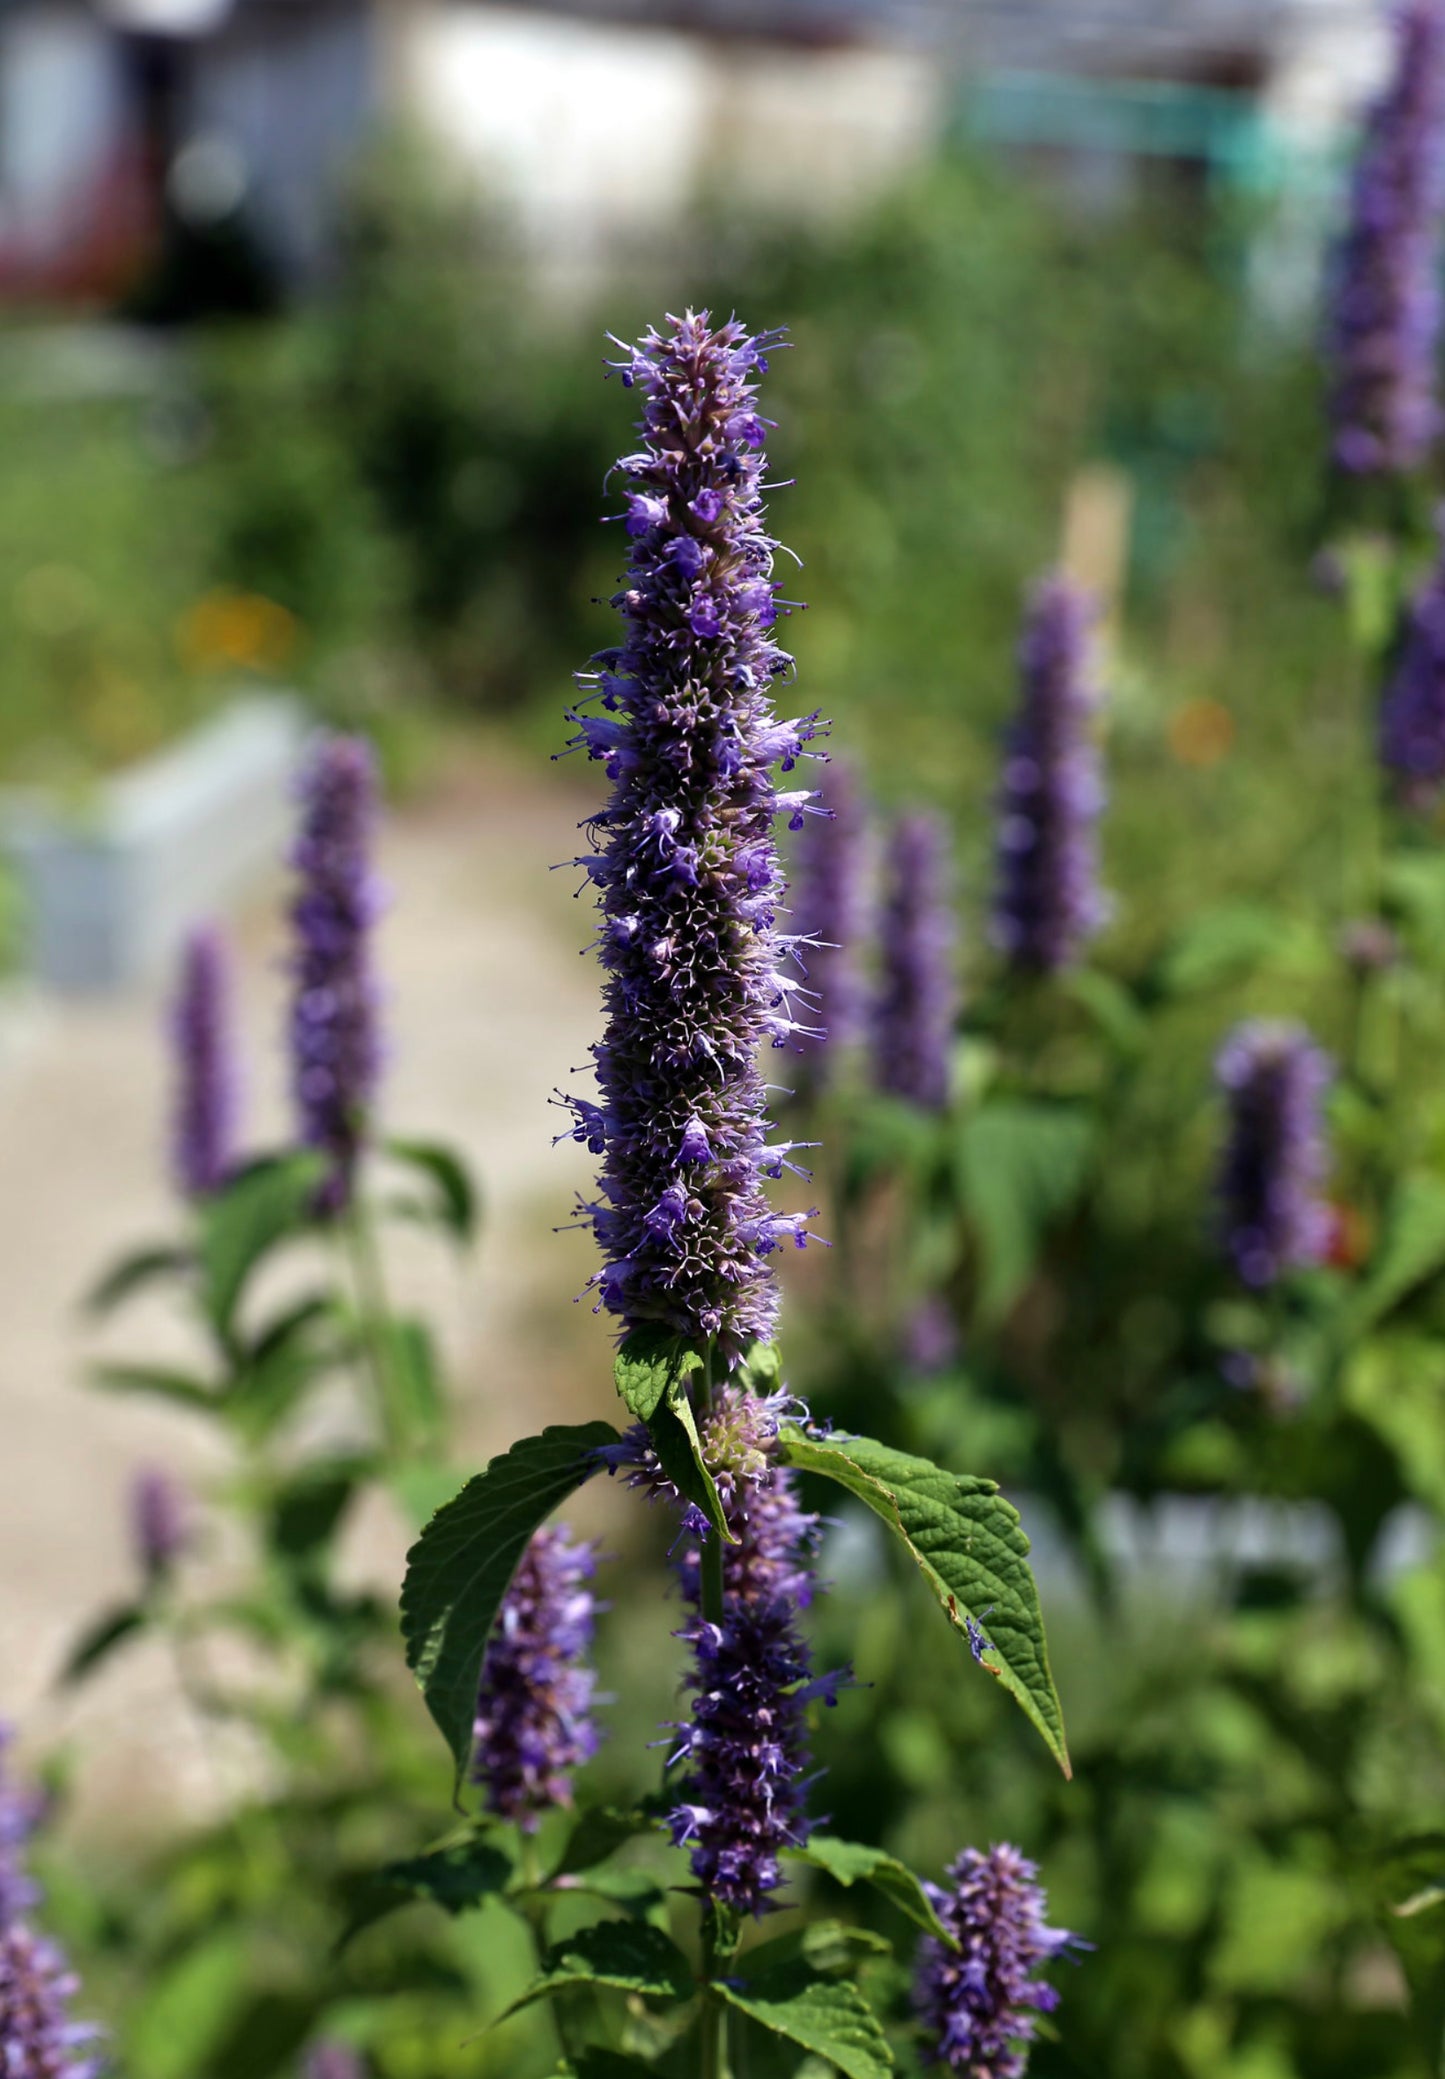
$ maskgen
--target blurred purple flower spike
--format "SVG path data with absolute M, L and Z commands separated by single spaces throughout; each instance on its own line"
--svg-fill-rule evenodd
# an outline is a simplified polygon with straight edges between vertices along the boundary
M 1393 16 L 1394 65 L 1383 91 L 1368 114 L 1351 190 L 1347 227 L 1335 259 L 1327 347 L 1334 460 L 1353 476 L 1407 475 L 1425 463 L 1441 429 L 1436 367 L 1442 316 L 1440 281 L 1442 210 L 1445 206 L 1445 9 L 1440 0 L 1402 0 Z
M 947 837 L 942 823 L 933 816 L 917 813 L 901 816 L 888 843 L 880 930 L 882 979 L 873 1014 L 873 1050 L 877 1087 L 931 1109 L 942 1110 L 948 1102 L 958 993 L 955 976 L 955 930 L 952 910 Z
M 1231 1031 L 1216 1060 L 1216 1075 L 1228 1107 L 1228 1131 L 1221 1161 L 1219 1188 L 1226 1251 L 1241 1281 L 1258 1290 L 1269 1286 L 1289 1270 L 1321 1261 L 1328 1249 L 1332 1227 L 1331 1211 L 1322 1194 L 1328 1163 L 1322 1104 L 1333 1075 L 1330 1061 L 1302 1027 L 1282 1021 L 1247 1021 Z
M 598 1736 L 590 1711 L 596 1677 L 587 1663 L 598 1605 L 589 1585 L 596 1570 L 596 1546 L 571 1540 L 564 1524 L 541 1528 L 531 1539 L 504 1598 L 483 1665 L 476 1715 L 473 1778 L 485 1788 L 487 1809 L 532 1831 L 545 1811 L 571 1804 L 570 1773 L 597 1752 Z
M 372 969 L 371 933 L 380 903 L 370 860 L 379 805 L 375 759 L 369 745 L 357 737 L 331 736 L 316 744 L 301 777 L 302 819 L 291 861 L 300 880 L 291 908 L 294 938 L 291 1040 L 293 1083 L 302 1142 L 328 1155 L 330 1167 L 318 1195 L 322 1212 L 342 1214 L 351 1202 L 358 1163 L 366 1141 L 380 1062 L 377 991 Z
M 224 1183 L 234 1163 L 238 1105 L 238 1079 L 231 1028 L 233 983 L 231 958 L 225 938 L 217 927 L 207 924 L 192 931 L 184 942 L 171 1018 L 175 1081 L 172 1151 L 173 1175 L 182 1194 L 197 1201 L 211 1196 Z

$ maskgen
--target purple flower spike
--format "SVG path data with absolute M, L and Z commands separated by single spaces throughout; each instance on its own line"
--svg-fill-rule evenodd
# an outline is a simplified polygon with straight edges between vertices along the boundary
M 1021 699 L 1018 714 L 1007 735 L 998 803 L 997 877 L 991 936 L 1014 968 L 1053 973 L 1074 963 L 1108 914 L 1097 884 L 1096 823 L 1104 801 L 1099 757 L 1091 731 L 1100 696 L 1094 673 L 1090 629 L 1097 610 L 1095 601 L 1061 575 L 1043 579 L 1032 595 L 1019 648 Z
M 1380 711 L 1379 739 L 1381 760 L 1401 800 L 1409 806 L 1428 806 L 1445 782 L 1445 510 L 1436 516 L 1443 544 L 1435 566 L 1417 590 L 1408 607 Z
M 231 1032 L 232 973 L 228 947 L 219 929 L 203 925 L 188 936 L 182 950 L 177 990 L 170 1017 L 176 1076 L 172 1138 L 173 1172 L 179 1189 L 188 1198 L 199 1200 L 211 1196 L 225 1181 L 235 1159 L 238 1084 Z
M 803 1060 L 800 1081 L 811 1091 L 820 1090 L 835 1078 L 840 1057 L 859 1042 L 866 1028 L 867 999 L 859 958 L 867 927 L 867 812 L 862 790 L 851 767 L 833 762 L 821 798 L 830 814 L 807 820 L 796 853 L 797 875 L 792 905 L 794 936 L 809 984 L 817 996 L 820 1033 L 799 1035 L 798 1044 Z
M 701 1425 L 703 1450 L 736 1543 L 723 1546 L 723 1617 L 716 1625 L 702 1615 L 701 1547 L 708 1529 L 689 1509 L 675 1560 L 684 1596 L 695 1613 L 677 1635 L 692 1647 L 693 1666 L 686 1683 L 694 1698 L 691 1721 L 680 1725 L 673 1760 L 687 1764 L 669 1822 L 676 1844 L 690 1846 L 692 1871 L 710 1901 L 757 1915 L 783 1880 L 779 1852 L 805 1841 L 812 1828 L 804 1809 L 809 1786 L 806 1708 L 816 1698 L 832 1704 L 849 1677 L 843 1672 L 814 1680 L 798 1617 L 814 1593 L 811 1562 L 819 1537 L 819 1518 L 799 1508 L 791 1471 L 773 1462 L 779 1418 L 801 1412 L 787 1394 L 759 1397 L 727 1384 Z M 604 1456 L 654 1497 L 678 1500 L 677 1491 L 663 1474 L 645 1428 L 639 1425 Z
M 4 1929 L 36 1903 L 39 1894 L 25 1867 L 25 1848 L 40 1815 L 39 1796 L 16 1785 L 9 1777 L 5 1759 L 13 1739 L 12 1728 L 0 1721 L 0 1929 Z
M 571 1542 L 564 1524 L 538 1530 L 530 1542 L 503 1601 L 482 1669 L 475 1727 L 474 1780 L 485 1786 L 487 1809 L 532 1831 L 545 1810 L 571 1804 L 570 1773 L 597 1752 L 598 1734 L 589 1713 L 596 1677 L 586 1662 L 598 1606 L 588 1585 L 595 1573 L 595 1545 Z
M 816 730 L 816 716 L 779 723 L 769 691 L 791 665 L 772 633 L 779 610 L 762 499 L 764 425 L 754 404 L 768 342 L 691 312 L 648 336 L 616 366 L 642 399 L 641 448 L 620 462 L 632 564 L 615 602 L 625 621 L 625 642 L 597 656 L 572 744 L 604 763 L 614 786 L 610 803 L 588 822 L 595 849 L 582 862 L 599 893 L 608 1025 L 594 1054 L 603 1103 L 572 1100 L 576 1139 L 604 1154 L 599 1200 L 580 1207 L 606 1259 L 596 1279 L 600 1303 L 629 1325 L 659 1321 L 696 1346 L 714 1339 L 726 1366 L 773 1329 L 778 1301 L 768 1255 L 783 1239 L 806 1240 L 801 1217 L 773 1215 L 761 1183 L 780 1160 L 765 1147 L 765 1090 L 754 1056 L 763 1039 L 786 1046 L 812 1025 L 809 992 L 782 972 L 791 950 L 774 925 L 784 889 L 772 826 L 782 812 L 796 829 L 811 811 L 812 790 L 778 790 L 772 768 L 793 769 Z
M 191 1527 L 188 1497 L 169 1473 L 160 1468 L 150 1467 L 139 1470 L 132 1480 L 130 1496 L 132 1544 L 146 1577 L 153 1580 L 165 1576 L 190 1542 Z
M 1331 376 L 1330 410 L 1335 462 L 1353 476 L 1409 473 L 1424 464 L 1441 428 L 1435 365 L 1441 325 L 1439 274 L 1445 181 L 1445 10 L 1438 0 L 1405 0 L 1394 16 L 1395 56 L 1390 80 L 1369 114 L 1354 177 L 1347 229 L 1336 257 L 1327 352 Z
M 942 1109 L 948 1101 L 951 1053 L 958 1000 L 954 969 L 954 927 L 950 896 L 947 840 L 941 822 L 926 814 L 901 817 L 893 832 L 885 863 L 885 890 L 880 929 L 883 979 L 873 1018 L 875 1073 L 878 1088 L 932 1109 Z
M 92 2051 L 98 2031 L 69 2019 L 69 2005 L 79 1986 L 58 1949 L 18 1921 L 0 1930 L 0 2070 L 6 2079 L 97 2079 L 103 2063 Z
M 306 2079 L 365 2079 L 365 2068 L 359 2054 L 349 2046 L 333 2040 L 317 2044 L 309 2054 L 306 2066 Z
M 1332 1215 L 1320 1192 L 1329 1162 L 1321 1109 L 1333 1073 L 1327 1057 L 1301 1026 L 1252 1020 L 1235 1028 L 1218 1054 L 1215 1073 L 1228 1105 L 1229 1128 L 1219 1180 L 1226 1250 L 1240 1279 L 1257 1290 L 1273 1284 L 1286 1270 L 1319 1262 L 1328 1251 Z
M 1072 1934 L 1045 1925 L 1046 1897 L 1037 1882 L 1037 1868 L 1008 1843 L 983 1852 L 966 1848 L 948 1872 L 948 1888 L 927 1887 L 941 1921 L 960 1946 L 954 1950 L 932 1936 L 920 1942 L 914 2004 L 925 2033 L 931 2062 L 974 2079 L 1022 2079 L 1037 2027 L 1036 2016 L 1058 2006 L 1058 1991 L 1033 1973 L 1071 1949 L 1088 1947 Z
M 319 742 L 301 779 L 302 823 L 291 861 L 300 879 L 291 912 L 295 940 L 291 1034 L 294 1090 L 303 1144 L 327 1153 L 331 1166 L 319 1196 L 320 1210 L 335 1215 L 350 1204 L 380 1064 L 376 987 L 371 967 L 370 936 L 379 905 L 370 856 L 378 807 L 375 762 L 369 745 L 357 738 L 334 736 Z

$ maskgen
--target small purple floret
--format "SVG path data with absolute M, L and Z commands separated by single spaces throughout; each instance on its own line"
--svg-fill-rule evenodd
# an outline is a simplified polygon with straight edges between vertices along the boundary
M 1262 1020 L 1243 1023 L 1230 1033 L 1216 1060 L 1216 1077 L 1227 1102 L 1229 1121 L 1219 1180 L 1225 1247 L 1238 1276 L 1258 1290 L 1275 1283 L 1286 1270 L 1319 1262 L 1328 1251 L 1332 1214 L 1321 1192 L 1329 1163 L 1322 1105 L 1333 1075 L 1329 1059 L 1300 1025 Z
M 332 736 L 318 743 L 301 777 L 302 821 L 291 862 L 300 880 L 291 911 L 294 938 L 291 1046 L 294 1092 L 303 1143 L 328 1155 L 331 1167 L 318 1195 L 321 1211 L 339 1215 L 350 1203 L 380 1066 L 376 983 L 372 971 L 370 939 L 379 904 L 370 858 L 378 807 L 375 761 L 369 745 L 356 737 Z
M 883 905 L 880 926 L 882 980 L 873 1011 L 874 1078 L 879 1088 L 931 1109 L 942 1109 L 948 1101 L 958 995 L 955 972 L 955 939 L 947 839 L 940 820 L 918 812 L 899 819 L 887 848 Z
M 1410 600 L 1381 706 L 1379 729 L 1380 758 L 1400 798 L 1409 806 L 1429 806 L 1445 782 L 1445 511 L 1436 516 L 1443 543 L 1434 566 Z
M 718 1624 L 702 1615 L 702 1548 L 709 1531 L 695 1511 L 684 1509 L 682 1535 L 674 1556 L 682 1590 L 694 1613 L 678 1635 L 693 1648 L 691 1719 L 680 1725 L 673 1760 L 686 1764 L 669 1824 L 676 1843 L 691 1848 L 691 1868 L 709 1901 L 747 1913 L 760 1914 L 783 1881 L 780 1852 L 805 1841 L 812 1827 L 804 1809 L 809 1786 L 806 1708 L 815 1699 L 832 1704 L 849 1677 L 841 1673 L 815 1679 L 798 1619 L 815 1592 L 811 1564 L 819 1537 L 819 1518 L 799 1508 L 791 1471 L 774 1462 L 779 1419 L 804 1412 L 788 1395 L 753 1396 L 737 1385 L 726 1385 L 701 1425 L 703 1452 L 737 1543 L 723 1546 L 723 1616 Z M 646 1429 L 638 1426 L 604 1457 L 655 1497 L 679 1498 L 659 1466 Z
M 1351 192 L 1348 226 L 1335 260 L 1331 317 L 1327 345 L 1334 460 L 1355 477 L 1409 473 L 1425 463 L 1441 428 L 1435 364 L 1441 329 L 1440 283 L 1442 208 L 1445 203 L 1445 10 L 1438 0 L 1403 0 L 1394 15 L 1394 63 L 1390 78 L 1367 118 Z
M 991 935 L 1012 966 L 1024 971 L 1055 972 L 1075 963 L 1108 914 L 1098 886 L 1096 825 L 1105 798 L 1093 724 L 1100 698 L 1090 640 L 1097 603 L 1065 577 L 1044 578 L 1032 594 L 1019 647 L 1021 705 L 1007 736 L 997 807 L 997 876 Z
M 802 1058 L 797 1081 L 811 1093 L 834 1081 L 841 1058 L 865 1036 L 868 997 L 860 959 L 867 929 L 867 806 L 856 775 L 849 766 L 833 761 L 820 797 L 829 815 L 809 818 L 798 840 L 792 907 L 792 932 L 798 958 L 816 998 L 817 1032 L 798 1034 L 796 1043 Z
M 596 1546 L 570 1540 L 565 1524 L 545 1527 L 534 1534 L 503 1600 L 483 1666 L 476 1714 L 473 1777 L 485 1787 L 487 1809 L 532 1831 L 544 1811 L 571 1803 L 571 1772 L 597 1752 L 598 1734 L 590 1714 L 596 1675 L 586 1663 L 598 1606 L 589 1585 L 596 1571 Z
M 167 1574 L 190 1540 L 191 1528 L 188 1497 L 173 1476 L 160 1467 L 144 1467 L 131 1480 L 130 1507 L 133 1548 L 147 1577 L 155 1580 Z
M 774 1214 L 766 1197 L 765 1088 L 754 1056 L 764 1039 L 783 1047 L 812 1022 L 807 991 L 784 972 L 788 956 L 775 924 L 784 890 L 773 827 L 779 813 L 799 828 L 812 806 L 812 789 L 779 790 L 772 768 L 793 769 L 816 730 L 816 716 L 779 723 L 770 688 L 792 665 L 772 634 L 779 610 L 762 498 L 764 426 L 753 400 L 769 342 L 692 312 L 647 335 L 616 367 L 642 398 L 641 448 L 619 462 L 632 563 L 615 603 L 626 625 L 623 645 L 600 653 L 577 712 L 574 745 L 605 764 L 614 793 L 589 825 L 595 848 L 582 862 L 599 895 L 608 1024 L 594 1052 L 602 1102 L 573 1101 L 576 1139 L 604 1154 L 600 1196 L 580 1209 L 603 1253 L 598 1301 L 629 1326 L 659 1321 L 697 1347 L 714 1339 L 726 1366 L 772 1332 L 778 1301 L 768 1255 L 785 1239 L 806 1240 L 801 1217 Z
M 195 929 L 183 944 L 177 988 L 170 1019 L 175 1075 L 172 1163 L 176 1183 L 185 1196 L 198 1201 L 210 1196 L 224 1183 L 235 1161 L 238 1108 L 238 1082 L 232 1035 L 232 976 L 229 949 L 220 931 L 211 925 Z
M 914 2004 L 925 2034 L 930 2062 L 973 2079 L 1023 2079 L 1039 2015 L 1057 2007 L 1058 1991 L 1034 1973 L 1072 1949 L 1088 1947 L 1074 1935 L 1045 1925 L 1046 1901 L 1034 1865 L 1007 1843 L 983 1852 L 966 1848 L 949 1870 L 947 1888 L 927 1886 L 940 1920 L 960 1946 L 954 1950 L 932 1936 L 920 1942 Z

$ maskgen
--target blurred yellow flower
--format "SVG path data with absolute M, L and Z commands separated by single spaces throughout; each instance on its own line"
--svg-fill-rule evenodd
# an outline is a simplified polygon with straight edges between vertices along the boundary
M 181 616 L 176 626 L 176 645 L 182 661 L 193 669 L 203 670 L 239 666 L 265 670 L 282 665 L 293 651 L 297 632 L 295 617 L 281 605 L 260 594 L 216 590 L 202 597 Z
M 1173 755 L 1180 764 L 1207 770 L 1223 760 L 1233 748 L 1236 732 L 1233 716 L 1223 704 L 1210 698 L 1196 698 L 1188 701 L 1172 716 L 1168 728 L 1168 744 Z

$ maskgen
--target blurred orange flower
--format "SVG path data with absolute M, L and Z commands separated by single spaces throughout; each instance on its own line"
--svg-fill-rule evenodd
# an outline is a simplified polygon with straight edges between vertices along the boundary
M 1219 763 L 1233 748 L 1236 732 L 1233 716 L 1223 704 L 1207 697 L 1188 700 L 1173 716 L 1168 727 L 1168 743 L 1173 756 L 1182 764 L 1200 769 L 1207 769 Z
M 176 629 L 176 645 L 182 661 L 192 669 L 205 670 L 239 666 L 265 670 L 283 665 L 295 646 L 297 627 L 295 618 L 286 608 L 260 594 L 216 590 L 203 596 L 180 617 Z
M 1369 1258 L 1373 1239 L 1370 1224 L 1362 1210 L 1346 1202 L 1332 1201 L 1329 1207 L 1331 1225 L 1326 1260 L 1334 1267 L 1347 1270 L 1358 1269 Z

